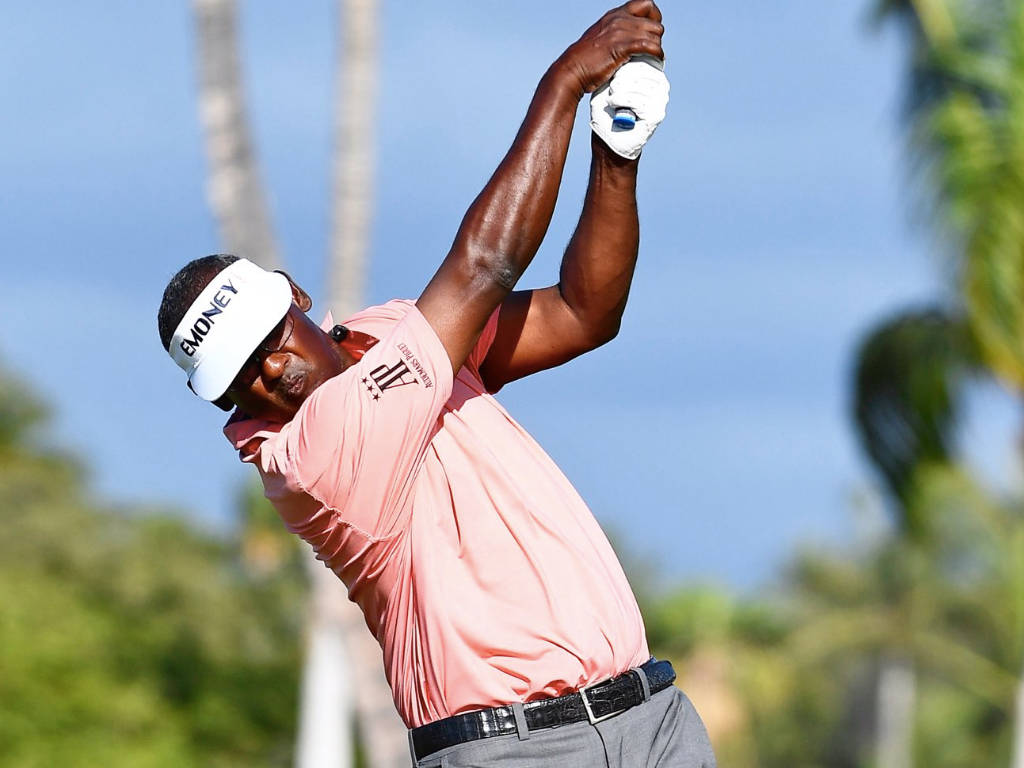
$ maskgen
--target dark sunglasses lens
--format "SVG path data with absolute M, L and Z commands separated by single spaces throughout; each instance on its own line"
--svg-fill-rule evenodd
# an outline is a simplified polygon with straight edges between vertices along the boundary
M 259 360 L 254 356 L 249 356 L 233 380 L 230 388 L 235 390 L 244 389 L 250 386 L 260 374 L 259 367 Z
M 258 349 L 263 352 L 268 353 L 276 352 L 282 348 L 286 342 L 290 329 L 290 322 L 289 315 L 286 315 L 271 331 L 260 345 Z

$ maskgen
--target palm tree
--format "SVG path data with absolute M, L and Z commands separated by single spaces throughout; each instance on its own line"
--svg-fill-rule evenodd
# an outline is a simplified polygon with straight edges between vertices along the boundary
M 953 260 L 971 327 L 989 366 L 1017 389 L 1024 385 L 1024 302 L 1024 217 L 1020 207 L 1024 193 L 1024 4 L 999 0 L 882 0 L 878 7 L 880 18 L 896 15 L 909 23 L 912 62 L 907 91 L 907 120 L 911 130 L 910 156 L 924 183 L 936 229 Z
M 1019 499 L 998 499 L 979 485 L 967 472 L 955 467 L 929 469 L 922 485 L 923 502 L 931 508 L 933 520 L 940 533 L 933 554 L 938 565 L 946 573 L 945 632 L 973 651 L 979 659 L 971 660 L 965 655 L 951 661 L 960 666 L 957 673 L 980 702 L 1007 726 L 1012 750 L 1010 766 L 1022 767 L 1021 718 L 1022 690 L 1020 664 L 1021 649 L 1024 645 L 1024 507 Z
M 902 537 L 920 541 L 927 533 L 927 519 L 914 507 L 915 473 L 925 464 L 949 462 L 954 452 L 954 441 L 963 386 L 978 364 L 965 322 L 941 309 L 928 309 L 905 312 L 885 321 L 868 334 L 857 352 L 854 376 L 853 416 L 861 445 L 881 477 L 888 493 L 895 526 Z
M 910 77 L 908 120 L 912 128 L 912 151 L 932 193 L 935 224 L 950 246 L 971 327 L 988 366 L 1014 389 L 1024 388 L 1024 176 L 1024 3 L 989 0 L 946 2 L 942 0 L 884 0 L 878 5 L 883 16 L 897 12 L 910 22 L 914 66 Z M 1024 681 L 1017 695 L 1014 767 L 1024 768 Z M 1024 656 L 1024 643 L 1016 648 L 1017 657 Z M 1023 658 L 1016 659 L 1018 675 Z M 934 21 L 941 16 L 949 23 Z
M 378 12 L 376 0 L 343 0 L 339 5 L 339 38 L 342 42 L 337 60 L 333 181 L 330 249 L 326 279 L 328 306 L 343 319 L 364 305 L 365 268 L 369 251 L 369 232 L 372 219 L 375 132 L 366 128 L 375 124 L 376 102 L 377 22 Z M 369 765 L 373 768 L 397 768 L 409 763 L 406 730 L 395 709 L 389 686 L 383 672 L 380 646 L 368 631 L 358 608 L 346 599 L 337 605 L 348 653 L 360 734 Z M 337 581 L 332 574 L 326 574 L 335 584 L 327 585 L 323 568 L 315 581 L 316 589 L 337 589 Z
M 241 254 L 270 270 L 280 266 L 268 210 L 254 154 L 245 110 L 237 32 L 237 12 L 235 0 L 193 0 L 198 48 L 199 80 L 199 110 L 204 132 L 208 162 L 208 200 L 220 228 L 221 241 L 229 252 Z
M 371 768 L 390 768 L 407 763 L 406 731 L 394 708 L 390 690 L 382 671 L 380 647 L 368 631 L 360 613 L 335 575 L 310 556 L 307 561 L 311 588 L 309 647 L 304 676 L 296 762 L 300 766 L 348 766 L 352 749 L 348 727 L 354 702 L 367 761 Z M 376 2 L 372 0 L 347 0 L 339 3 L 339 38 L 342 42 L 338 59 L 332 224 L 327 284 L 328 305 L 342 318 L 362 306 L 373 194 L 373 132 L 365 129 L 374 121 L 376 82 Z M 201 108 L 210 162 L 210 200 L 227 248 L 272 269 L 280 264 L 246 123 L 237 42 L 235 0 L 195 0 L 199 43 Z
M 195 0 L 200 76 L 200 112 L 205 130 L 209 168 L 209 197 L 226 249 L 247 256 L 268 269 L 280 264 L 249 134 L 245 111 L 237 39 L 237 9 L 234 0 Z M 332 766 L 342 768 L 350 764 L 353 751 L 350 734 L 351 700 L 357 691 L 375 693 L 372 706 L 364 707 L 367 734 L 378 735 L 370 726 L 378 721 L 369 714 L 379 708 L 380 680 L 371 680 L 353 687 L 346 646 L 362 649 L 356 669 L 379 669 L 379 649 L 370 664 L 365 647 L 367 631 L 339 581 L 310 555 L 307 559 L 312 592 L 310 609 L 308 649 L 302 684 L 301 713 L 295 758 L 298 766 Z M 353 310 L 362 288 L 361 266 L 365 248 L 366 214 L 353 216 L 351 203 L 335 227 L 335 254 L 342 243 L 347 270 L 332 269 L 336 279 L 345 278 L 352 291 L 344 295 L 332 287 L 331 298 L 342 300 L 335 308 L 344 314 Z M 372 14 L 352 15 L 368 24 L 343 24 L 350 41 L 372 39 Z M 338 142 L 340 165 L 347 168 L 366 153 L 352 155 L 344 138 Z M 365 54 L 372 46 L 348 43 L 345 50 L 364 54 L 356 58 L 363 70 L 373 69 Z M 370 85 L 369 94 L 357 94 L 357 98 L 369 99 L 374 89 Z M 352 279 L 353 266 L 360 266 L 358 275 Z M 347 240 L 338 233 L 352 233 Z
M 927 566 L 931 532 L 927 511 L 918 501 L 918 474 L 924 466 L 950 463 L 962 386 L 972 369 L 973 351 L 964 322 L 936 308 L 899 315 L 871 332 L 858 350 L 854 387 L 854 418 L 860 443 L 884 482 L 893 522 L 894 540 L 883 548 L 864 592 L 875 595 L 876 604 L 859 607 L 877 615 L 860 623 L 862 628 L 875 627 L 878 633 L 862 632 L 862 638 L 874 643 L 880 653 L 878 682 L 876 689 L 875 759 L 879 768 L 909 768 L 913 762 L 912 740 L 917 669 L 915 664 L 916 634 L 932 619 L 920 595 L 930 582 Z
M 359 310 L 364 304 L 365 267 L 369 248 L 369 230 L 372 218 L 375 142 L 375 132 L 366 128 L 374 125 L 376 109 L 377 0 L 343 0 L 339 37 L 342 42 L 337 60 L 331 233 L 326 281 L 329 306 L 343 315 Z

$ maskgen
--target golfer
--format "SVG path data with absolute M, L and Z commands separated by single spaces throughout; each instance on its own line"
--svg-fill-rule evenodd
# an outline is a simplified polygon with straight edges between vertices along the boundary
M 702 768 L 715 765 L 704 727 L 687 698 L 674 685 L 671 664 L 651 658 L 639 609 L 617 559 L 589 509 L 554 463 L 491 395 L 508 382 L 563 363 L 610 340 L 617 334 L 636 260 L 639 236 L 635 191 L 639 151 L 663 116 L 669 88 L 659 67 L 630 58 L 663 61 L 661 13 L 652 0 L 633 0 L 603 16 L 544 73 L 511 149 L 465 215 L 450 251 L 418 299 L 371 307 L 336 325 L 329 317 L 321 327 L 308 316 L 311 298 L 288 278 L 232 256 L 208 256 L 187 264 L 166 287 L 158 318 L 162 342 L 198 396 L 233 412 L 224 431 L 245 462 L 255 465 L 286 527 L 304 539 L 345 584 L 380 644 L 396 707 L 410 731 L 410 749 L 416 766 L 674 766 Z M 564 255 L 557 284 L 540 290 L 511 292 L 541 244 L 553 212 L 578 103 L 585 93 L 593 93 L 590 179 L 580 219 Z M 611 124 L 618 108 L 636 115 L 636 127 L 624 131 Z

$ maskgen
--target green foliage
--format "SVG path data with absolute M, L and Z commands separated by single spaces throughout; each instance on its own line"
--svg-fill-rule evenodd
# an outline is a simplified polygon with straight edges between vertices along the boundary
M 898 527 L 903 534 L 917 536 L 925 533 L 926 521 L 920 516 L 921 509 L 911 504 L 916 470 L 924 464 L 949 461 L 954 453 L 954 429 L 959 420 L 960 401 L 966 377 L 979 367 L 967 327 L 963 321 L 939 309 L 905 312 L 883 323 L 866 337 L 856 355 L 853 413 L 861 445 L 884 480 L 894 504 Z
M 935 228 L 957 267 L 957 275 L 969 322 L 989 366 L 1017 389 L 1024 386 L 1024 215 L 1020 202 L 1024 197 L 1024 3 L 1001 0 L 882 0 L 878 7 L 882 18 L 895 15 L 905 19 L 911 32 L 911 68 L 907 92 L 912 156 L 931 205 Z
M 954 768 L 1007 765 L 1013 741 L 1014 698 L 1024 656 L 1024 507 L 1019 500 L 995 499 L 954 464 L 933 464 L 919 470 L 911 503 L 930 511 L 930 534 L 924 541 L 894 536 L 843 553 L 812 551 L 796 557 L 774 596 L 739 599 L 711 587 L 670 588 L 645 593 L 643 607 L 653 653 L 672 660 L 680 674 L 680 683 L 705 718 L 722 765 L 743 767 L 822 766 L 849 768 L 873 765 L 879 674 L 889 659 L 911 659 L 916 688 L 912 713 L 914 765 Z
M 33 444 L 45 412 L 12 379 L 0 376 L 0 452 L 0 515 L 6 535 L 0 539 L 0 756 L 0 765 L 24 767 L 62 765 L 144 766 L 219 765 L 281 765 L 289 763 L 296 708 L 301 581 L 286 570 L 253 578 L 242 557 L 239 543 L 214 538 L 165 513 L 104 509 L 89 500 L 80 471 L 72 462 Z

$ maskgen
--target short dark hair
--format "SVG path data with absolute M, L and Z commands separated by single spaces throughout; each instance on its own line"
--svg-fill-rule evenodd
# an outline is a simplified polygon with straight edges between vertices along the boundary
M 158 326 L 161 342 L 166 352 L 170 344 L 175 330 L 189 308 L 212 279 L 229 265 L 239 260 L 239 257 L 228 254 L 216 254 L 195 259 L 184 266 L 169 282 L 165 289 L 158 313 Z

